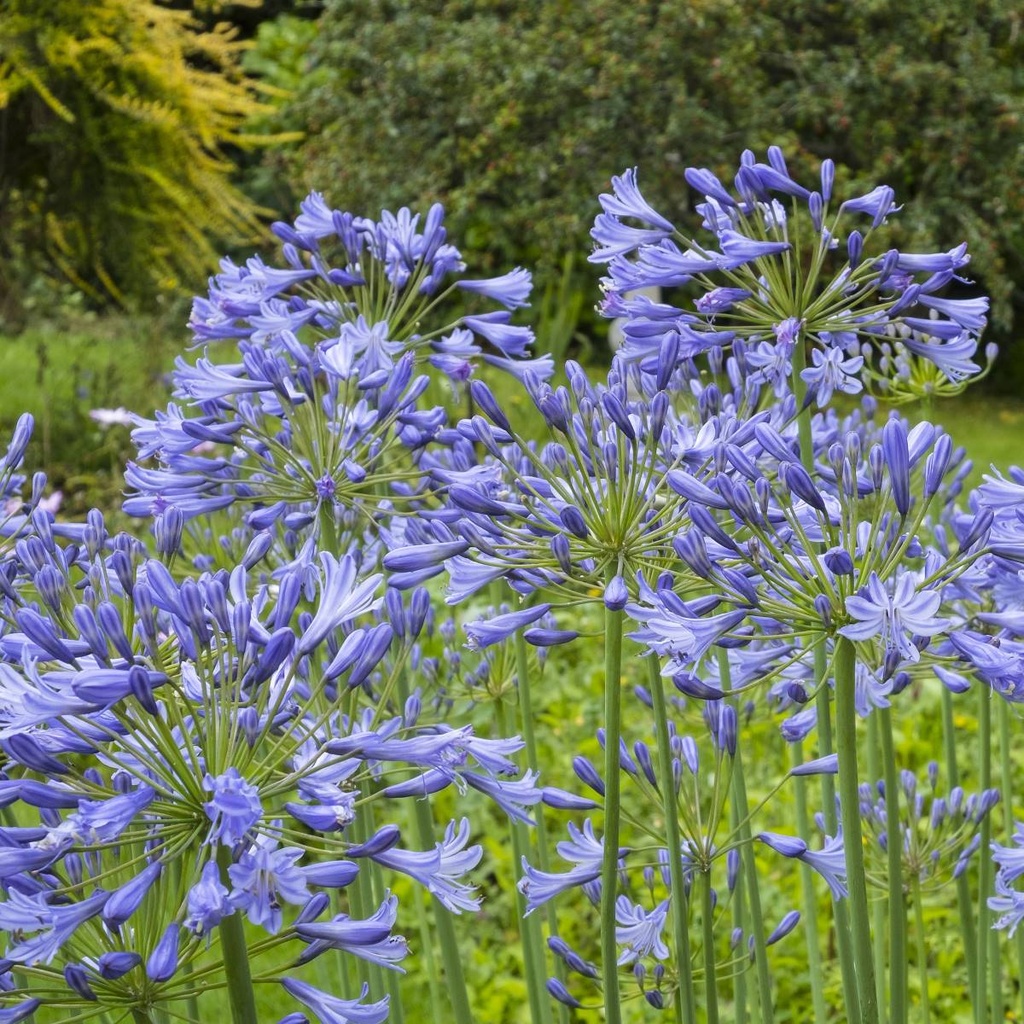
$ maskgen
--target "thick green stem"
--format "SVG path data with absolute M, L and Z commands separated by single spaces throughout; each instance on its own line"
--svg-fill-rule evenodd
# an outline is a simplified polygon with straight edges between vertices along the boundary
M 977 945 L 973 906 L 966 872 L 962 872 L 956 880 L 959 925 L 969 985 L 969 992 L 972 1006 L 977 1003 L 976 975 Z M 950 790 L 960 784 L 956 746 L 957 741 L 953 719 L 952 696 L 947 687 L 943 685 L 941 691 L 943 730 L 943 743 L 945 755 L 947 782 Z
M 989 1024 L 988 992 L 989 912 L 987 902 L 993 885 L 991 856 L 983 855 L 980 859 L 978 904 L 977 911 L 977 936 L 975 981 L 974 990 L 976 995 L 975 1010 L 975 1024 Z M 991 787 L 991 691 L 984 683 L 976 683 L 979 702 L 978 723 L 979 749 L 979 781 L 982 792 Z M 991 834 L 991 815 L 986 815 L 982 822 L 980 848 L 986 855 L 990 848 Z M 993 1005 L 990 1012 L 994 1015 L 1001 1013 L 1001 1007 Z
M 254 993 L 244 931 L 243 915 L 238 910 L 222 918 L 218 927 L 228 995 L 233 1024 L 258 1024 Z M 217 860 L 223 883 L 228 884 L 227 870 L 231 862 L 230 851 L 225 847 L 220 847 Z
M 139 1008 L 132 1008 L 131 1013 L 133 1024 L 152 1024 L 152 1019 L 149 1013 Z
M 860 1007 L 859 1021 L 863 1024 L 879 1024 L 879 1011 L 875 984 L 860 811 L 859 778 L 857 760 L 855 689 L 856 657 L 853 642 L 842 636 L 836 638 L 835 657 L 835 688 L 837 747 L 839 774 L 840 805 L 847 873 L 849 911 L 853 944 L 853 956 Z
M 714 942 L 713 901 L 710 872 L 701 872 L 700 880 L 702 911 L 703 953 L 705 979 L 705 1003 L 707 1024 L 719 1024 L 716 961 Z
M 801 877 L 803 912 L 803 923 L 808 956 L 808 965 L 815 1024 L 825 1024 L 827 1012 L 823 985 L 817 912 L 817 903 L 814 888 L 814 871 L 808 864 L 801 864 Z M 798 776 L 794 781 L 798 833 L 801 839 L 809 843 L 811 839 L 811 823 L 807 802 L 807 779 Z M 792 745 L 792 763 L 796 767 L 804 762 L 803 744 L 799 740 Z
M 679 987 L 675 1001 L 675 1015 L 678 1023 L 695 1021 L 696 1006 L 688 928 L 688 903 L 681 852 L 681 839 L 675 778 L 663 678 L 660 673 L 658 659 L 648 656 L 649 684 L 655 718 L 655 730 L 658 758 L 658 776 L 666 829 L 666 838 L 669 851 L 669 869 L 671 892 L 671 909 Z
M 774 1008 L 770 975 L 768 965 L 766 938 L 749 818 L 749 806 L 745 782 L 742 752 L 742 744 L 738 744 L 733 760 L 733 795 L 741 821 L 740 834 L 742 866 L 748 894 L 751 920 L 750 932 L 753 938 L 760 1014 L 760 1024 L 774 1024 Z M 731 671 L 726 650 L 718 649 L 717 660 L 722 688 L 727 692 L 731 689 Z
M 522 631 L 518 631 L 515 638 L 516 664 L 521 730 L 524 742 L 528 769 L 539 774 L 540 767 L 534 728 L 535 715 L 532 698 L 532 691 L 527 644 Z M 540 870 L 547 872 L 551 870 L 543 806 L 540 802 L 534 809 L 537 860 Z M 558 934 L 557 912 L 553 901 L 548 901 L 545 908 L 549 932 L 553 937 Z M 561 957 L 555 957 L 555 976 L 565 985 L 567 976 L 566 967 Z M 569 1024 L 569 1007 L 558 1001 L 556 1008 L 561 1024 Z
M 620 816 L 621 658 L 622 654 L 623 610 L 605 609 L 605 744 L 604 773 L 605 795 L 601 904 L 601 934 L 602 974 L 606 1024 L 622 1024 L 617 967 L 616 921 L 615 912 L 619 852 Z
M 912 894 L 913 898 L 919 982 L 921 989 L 921 1013 L 920 1020 L 921 1024 L 930 1024 L 930 1007 L 928 987 L 927 947 L 919 878 L 915 875 L 912 880 Z
M 904 1024 L 907 1018 L 908 967 L 906 943 L 906 914 L 902 870 L 903 835 L 899 812 L 899 791 L 894 749 L 891 708 L 878 709 L 885 788 L 889 909 L 890 1024 Z

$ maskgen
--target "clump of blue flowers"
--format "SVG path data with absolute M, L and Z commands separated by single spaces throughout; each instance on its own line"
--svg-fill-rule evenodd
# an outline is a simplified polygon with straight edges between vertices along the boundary
M 803 939 L 810 1021 L 827 1024 L 829 986 L 839 987 L 851 1021 L 930 1019 L 928 914 L 955 906 L 965 992 L 980 1022 L 1011 998 L 994 929 L 1013 933 L 1024 915 L 1009 710 L 1024 695 L 1024 474 L 1015 469 L 964 495 L 969 461 L 940 426 L 906 419 L 878 405 L 954 393 L 985 372 L 995 353 L 978 354 L 988 300 L 969 291 L 967 247 L 907 254 L 885 242 L 897 200 L 886 185 L 844 199 L 830 160 L 805 187 L 773 146 L 764 162 L 746 152 L 729 187 L 707 169 L 688 168 L 684 179 L 701 197 L 693 230 L 653 209 L 628 170 L 600 200 L 591 259 L 607 267 L 602 311 L 623 320 L 624 345 L 600 379 L 571 361 L 560 384 L 522 319 L 531 286 L 528 271 L 472 278 L 446 233 L 441 209 L 358 218 L 310 194 L 293 224 L 276 223 L 281 263 L 225 261 L 189 319 L 197 354 L 177 360 L 169 408 L 135 420 L 125 510 L 151 527 L 149 539 L 114 533 L 97 510 L 82 523 L 59 523 L 43 503 L 47 481 L 20 475 L 32 421 L 20 420 L 0 467 L 0 929 L 0 1018 L 16 1022 L 49 1007 L 71 1019 L 204 1020 L 213 993 L 224 992 L 235 1024 L 262 1020 L 258 994 L 270 986 L 296 1002 L 287 1024 L 408 1021 L 400 976 L 415 953 L 430 963 L 430 1020 L 476 1020 L 454 920 L 482 908 L 486 836 L 504 819 L 511 856 L 497 874 L 518 919 L 528 1012 L 533 1024 L 566 1024 L 580 1007 L 622 1024 L 631 1004 L 683 1020 L 775 1020 L 774 946 Z M 583 643 L 604 648 L 586 734 L 572 735 L 562 764 L 546 760 L 544 698 Z M 918 765 L 907 724 L 932 711 L 941 721 L 943 756 Z M 437 384 L 468 393 L 472 414 L 459 419 L 436 401 Z M 507 388 L 521 389 L 533 426 L 518 422 Z

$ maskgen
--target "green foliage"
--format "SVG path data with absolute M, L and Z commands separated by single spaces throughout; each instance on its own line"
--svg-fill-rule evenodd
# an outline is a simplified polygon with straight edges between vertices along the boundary
M 256 207 L 230 182 L 232 151 L 259 141 L 242 133 L 243 122 L 261 108 L 238 68 L 242 45 L 226 22 L 207 30 L 188 13 L 144 0 L 8 0 L 0 14 L 0 267 L 0 290 L 11 299 L 34 273 L 69 279 L 77 289 L 99 300 L 113 299 L 126 305 L 196 283 L 210 271 L 224 242 L 253 238 L 259 230 Z
M 243 161 L 240 169 L 243 191 L 261 204 L 276 210 L 290 210 L 296 207 L 301 196 L 296 196 L 288 180 L 287 165 L 293 154 L 294 144 L 303 138 L 303 125 L 294 108 L 288 103 L 303 85 L 309 88 L 325 79 L 327 68 L 313 66 L 309 53 L 317 33 L 317 23 L 288 13 L 259 24 L 253 44 L 242 57 L 242 69 L 253 78 L 255 87 L 263 98 L 265 108 L 248 120 L 247 128 L 254 133 L 273 136 L 278 143 L 262 152 L 262 162 L 254 155 Z
M 585 250 L 598 194 L 625 167 L 639 165 L 642 188 L 658 209 L 683 211 L 691 200 L 680 172 L 691 162 L 728 175 L 743 148 L 782 144 L 799 176 L 815 173 L 823 156 L 835 157 L 848 188 L 891 183 L 906 208 L 893 221 L 894 241 L 907 247 L 948 248 L 967 237 L 974 255 L 973 273 L 995 298 L 995 323 L 1008 331 L 1024 248 L 1024 148 L 1020 144 L 1024 97 L 1024 44 L 1018 5 L 1009 0 L 965 5 L 954 0 L 852 3 L 830 0 L 663 0 L 512 3 L 505 0 L 328 0 L 310 53 L 320 78 L 305 85 L 294 105 L 308 133 L 292 164 L 292 178 L 304 188 L 323 189 L 330 201 L 360 212 L 440 200 L 447 206 L 454 237 L 482 270 L 528 265 L 555 281 L 564 253 Z

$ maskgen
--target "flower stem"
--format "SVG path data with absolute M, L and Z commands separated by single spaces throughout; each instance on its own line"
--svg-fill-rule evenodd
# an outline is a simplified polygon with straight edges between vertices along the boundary
M 552 1024 L 551 1002 L 546 990 L 544 974 L 544 950 L 539 918 L 535 915 L 526 915 L 526 899 L 516 887 L 516 904 L 530 1013 L 531 1024 Z M 517 876 L 526 853 L 527 844 L 523 822 L 510 821 L 513 854 Z M 500 734 L 505 737 L 511 734 L 511 717 L 504 702 L 500 699 L 495 702 Z
M 836 946 L 840 962 L 844 1001 L 850 1021 L 860 1018 L 860 1005 L 855 973 L 847 900 L 833 900 Z M 806 367 L 806 344 L 801 336 L 794 347 L 792 358 L 792 390 L 797 402 L 798 448 L 802 466 L 811 474 L 815 473 L 814 448 L 810 409 L 802 408 L 808 387 L 800 375 Z M 814 678 L 818 688 L 816 703 L 819 746 L 818 755 L 822 757 L 833 754 L 831 696 L 826 681 L 828 670 L 826 650 L 823 641 L 813 647 Z M 831 775 L 822 775 L 823 811 L 827 830 L 834 835 L 838 825 L 835 796 L 835 782 Z
M 825 1024 L 827 1013 L 824 993 L 813 869 L 808 864 L 801 864 L 801 876 L 803 911 L 803 923 L 808 956 L 808 965 L 815 1024 Z M 807 781 L 803 776 L 794 780 L 798 836 L 807 843 L 811 841 L 811 826 L 807 803 Z M 804 758 L 802 742 L 798 739 L 792 746 L 792 762 L 794 767 L 803 763 Z
M 619 853 L 620 805 L 621 669 L 623 626 L 623 611 L 605 608 L 605 756 L 604 761 L 605 805 L 601 900 L 601 932 L 602 974 L 605 1010 L 605 1024 L 622 1024 L 617 967 L 616 920 L 615 910 Z
M 649 669 L 649 684 L 655 718 L 655 731 L 658 755 L 658 770 L 669 855 L 669 869 L 671 892 L 671 911 L 679 985 L 675 1003 L 676 1024 L 695 1021 L 696 1017 L 696 1003 L 692 971 L 688 926 L 688 904 L 681 852 L 681 844 L 676 787 L 663 678 L 660 673 L 658 660 L 651 656 L 647 658 Z
M 990 922 L 987 902 L 993 885 L 992 868 L 993 863 L 989 855 L 991 836 L 991 815 L 986 815 L 982 822 L 980 848 L 983 853 L 980 857 L 975 986 L 975 1024 L 987 1024 L 990 1020 L 986 982 L 989 981 L 989 970 L 998 971 L 998 959 L 990 966 L 988 962 Z M 981 792 L 991 787 L 991 690 L 983 683 L 977 683 L 978 698 L 979 780 Z M 1001 1015 L 1002 1009 L 993 999 L 991 1013 L 994 1017 Z M 993 996 L 998 994 L 998 983 L 992 979 Z
M 516 664 L 521 729 L 524 742 L 528 770 L 539 774 L 539 759 L 534 731 L 534 713 L 527 644 L 522 629 L 516 633 L 515 642 Z M 538 803 L 534 810 L 538 865 L 541 871 L 550 871 L 548 844 L 542 803 Z M 553 902 L 548 901 L 545 908 L 550 935 L 558 935 L 556 907 Z M 566 967 L 561 957 L 555 957 L 555 975 L 564 985 L 566 981 Z M 569 1007 L 558 1001 L 556 1007 L 561 1024 L 569 1024 Z
M 999 700 L 997 704 L 997 715 L 998 719 L 1003 815 L 1007 836 L 1007 842 L 1012 842 L 1015 821 L 1013 798 L 1014 794 L 1013 777 L 1010 749 L 1009 709 L 1006 700 Z M 1018 931 L 1014 939 L 1017 963 L 1017 976 L 1021 981 L 1021 995 L 1024 1000 L 1024 931 Z
M 879 716 L 873 713 L 867 718 L 868 736 L 867 750 L 868 758 L 868 777 L 872 780 L 882 779 L 879 726 Z M 874 944 L 874 963 L 877 997 L 879 1006 L 885 1005 L 886 950 L 883 942 L 877 940 Z M 881 900 L 875 900 L 872 904 L 872 927 L 874 935 L 880 936 L 886 933 L 886 904 Z
M 473 1020 L 454 927 L 450 914 L 436 899 L 431 899 L 445 973 L 446 987 L 452 1007 L 452 1020 L 457 1024 L 472 1024 Z M 429 940 L 430 932 L 424 903 L 419 899 L 421 933 L 425 947 L 430 995 L 434 1021 L 446 1020 L 447 1014 L 443 1013 L 433 964 L 434 952 Z M 423 849 L 428 850 L 435 845 L 434 821 L 428 799 L 413 800 L 414 816 L 417 839 Z M 397 694 L 403 708 L 410 696 L 407 676 L 403 668 L 397 679 Z
M 706 1014 L 707 1024 L 719 1024 L 716 963 L 714 941 L 713 915 L 714 911 L 710 871 L 703 871 L 701 875 L 701 889 L 703 948 Z
M 855 687 L 856 656 L 852 641 L 839 635 L 835 648 L 835 693 L 840 802 L 849 895 L 848 899 L 852 938 L 853 963 L 861 1013 L 857 1019 L 864 1024 L 879 1024 L 879 1011 L 874 976 L 873 956 L 868 907 L 860 808 L 856 726 Z
M 753 938 L 761 1024 L 774 1024 L 774 1009 L 770 974 L 768 968 L 766 939 L 749 818 L 749 806 L 743 766 L 742 745 L 738 743 L 733 760 L 732 784 L 737 813 L 741 820 L 740 835 L 742 866 L 748 893 L 751 923 L 750 931 Z M 727 650 L 719 648 L 717 652 L 717 661 L 722 689 L 728 692 L 731 688 L 731 672 Z
M 915 874 L 912 879 L 912 896 L 914 904 L 914 912 L 919 981 L 921 989 L 921 1013 L 920 1020 L 921 1024 L 930 1024 L 930 1007 L 928 991 L 927 949 L 925 938 L 925 930 L 919 877 Z
M 734 1018 L 735 1024 L 747 1024 L 748 1012 L 747 983 L 746 971 L 741 967 L 734 972 Z M 746 934 L 746 919 L 743 888 L 742 884 L 738 884 L 732 898 L 733 906 L 733 924 L 742 936 Z M 740 823 L 739 808 L 734 797 L 730 802 L 730 824 L 733 830 L 737 830 Z
M 903 842 L 899 814 L 898 782 L 895 761 L 891 708 L 878 709 L 885 792 L 887 831 L 888 838 L 887 849 L 889 911 L 890 1024 L 903 1024 L 907 1016 L 907 983 L 906 914 L 902 873 Z
M 969 986 L 969 992 L 972 1005 L 977 1004 L 976 967 L 977 952 L 974 914 L 966 871 L 962 872 L 956 880 L 958 915 Z M 944 684 L 941 688 L 943 731 L 943 738 L 948 786 L 950 790 L 959 784 L 959 776 L 955 728 L 953 718 L 952 695 Z
M 835 920 L 835 939 L 841 971 L 844 1003 L 849 1009 L 849 1020 L 859 1020 L 860 1003 L 856 974 L 847 899 L 833 901 L 833 909 Z M 819 756 L 826 756 L 835 752 L 832 733 L 832 708 L 831 691 L 825 680 L 828 672 L 826 652 L 821 644 L 815 648 L 815 678 L 821 682 L 816 700 L 819 747 Z M 826 829 L 835 836 L 838 826 L 835 780 L 832 775 L 823 775 L 822 782 L 823 810 Z
M 222 918 L 218 927 L 227 988 L 233 1024 L 258 1024 L 254 993 L 244 931 L 243 916 L 239 910 Z M 231 862 L 231 852 L 223 846 L 219 849 L 217 859 L 223 882 L 228 885 L 227 870 Z

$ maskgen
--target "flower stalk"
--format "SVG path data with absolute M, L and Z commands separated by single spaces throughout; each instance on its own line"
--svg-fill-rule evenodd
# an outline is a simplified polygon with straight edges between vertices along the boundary
M 605 670 L 604 705 L 605 751 L 604 762 L 605 806 L 600 911 L 603 995 L 606 1024 L 621 1024 L 622 1018 L 617 962 L 616 923 L 616 903 L 621 807 L 620 763 L 621 711 L 621 670 L 624 616 L 622 609 L 605 608 Z
M 678 980 L 678 987 L 674 1005 L 677 1024 L 695 1020 L 696 1003 L 689 936 L 689 911 L 681 852 L 682 848 L 678 803 L 665 695 L 664 681 L 656 658 L 648 657 L 648 683 L 653 705 L 658 762 L 658 777 L 666 829 L 666 838 L 669 851 L 669 878 L 671 889 L 671 915 Z
M 218 926 L 230 1009 L 233 1024 L 258 1024 L 258 1019 L 242 914 L 235 911 L 223 917 Z M 224 845 L 218 849 L 217 863 L 223 878 L 227 882 L 227 870 L 231 862 L 230 850 Z
M 844 837 L 852 935 L 853 961 L 861 1015 L 859 1019 L 866 1024 L 879 1024 L 879 1012 L 874 974 L 873 954 L 869 915 L 860 810 L 859 779 L 857 763 L 855 688 L 856 656 L 853 643 L 845 637 L 836 638 L 834 666 L 840 806 Z

